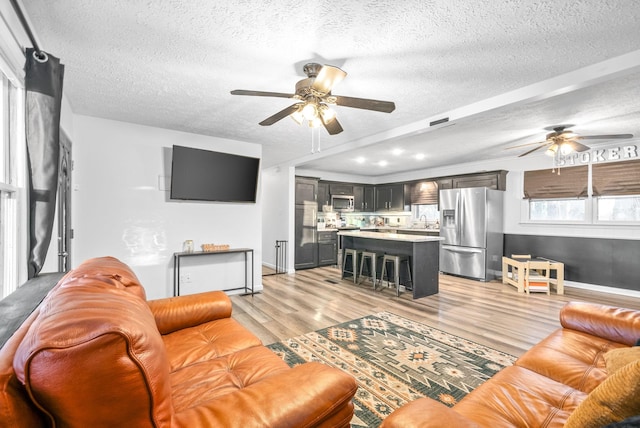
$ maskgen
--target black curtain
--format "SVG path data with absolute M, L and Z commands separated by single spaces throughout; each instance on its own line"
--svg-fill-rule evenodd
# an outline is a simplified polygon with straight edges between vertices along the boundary
M 32 48 L 27 48 L 26 53 L 25 77 L 26 91 L 26 136 L 29 179 L 30 228 L 29 232 L 30 246 L 28 265 L 28 279 L 37 276 L 44 264 L 45 258 L 50 244 L 55 212 L 58 181 L 60 119 L 64 68 L 59 59 L 43 52 L 37 52 Z

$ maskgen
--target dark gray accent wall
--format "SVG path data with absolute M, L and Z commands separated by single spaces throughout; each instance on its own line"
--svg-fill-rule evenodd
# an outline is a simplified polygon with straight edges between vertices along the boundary
M 504 253 L 507 257 L 512 254 L 530 254 L 535 257 L 539 256 L 563 262 L 565 266 L 565 279 L 571 281 L 619 288 L 640 291 L 640 240 L 632 240 L 568 237 L 525 235 L 504 234 Z

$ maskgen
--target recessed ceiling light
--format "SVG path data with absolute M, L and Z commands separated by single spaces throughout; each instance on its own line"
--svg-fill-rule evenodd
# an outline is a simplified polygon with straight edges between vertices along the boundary
M 416 160 L 423 160 L 425 157 L 426 156 L 422 153 L 419 153 L 414 156 Z
M 392 154 L 396 156 L 397 156 L 403 153 L 404 151 L 403 149 L 399 148 L 395 148 L 394 150 L 393 148 Z
M 378 166 L 384 167 L 388 165 L 388 162 L 386 160 L 382 160 L 377 163 Z
M 364 157 L 360 156 L 356 158 L 355 161 L 360 164 L 364 163 L 367 160 Z

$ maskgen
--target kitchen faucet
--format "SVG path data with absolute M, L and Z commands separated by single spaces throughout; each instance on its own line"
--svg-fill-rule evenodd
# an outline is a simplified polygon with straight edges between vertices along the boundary
M 427 228 L 427 219 L 426 215 L 421 215 L 419 219 L 420 223 L 421 222 L 423 217 L 424 217 L 424 224 L 425 226 L 423 227 Z

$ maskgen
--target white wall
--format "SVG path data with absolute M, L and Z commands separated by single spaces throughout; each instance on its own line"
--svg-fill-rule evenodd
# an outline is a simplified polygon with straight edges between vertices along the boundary
M 73 154 L 75 165 L 73 176 L 72 209 L 74 236 L 72 243 L 72 267 L 89 258 L 107 255 L 114 256 L 131 266 L 145 288 L 149 299 L 171 296 L 173 292 L 173 253 L 182 251 L 183 240 L 193 239 L 197 250 L 204 243 L 227 244 L 235 248 L 254 248 L 254 279 L 256 289 L 261 289 L 262 227 L 260 184 L 257 203 L 249 204 L 173 201 L 169 200 L 168 186 L 162 191 L 170 175 L 172 144 L 261 158 L 261 145 L 204 136 L 85 116 L 76 115 L 74 119 Z M 190 275 L 192 281 L 181 284 L 181 294 L 240 286 L 244 284 L 243 255 L 197 257 L 185 260 L 181 273 Z
M 284 167 L 274 167 L 262 171 L 262 193 L 269 196 L 262 199 L 263 243 L 262 254 L 263 252 L 262 264 L 271 268 L 275 268 L 276 256 L 276 251 L 275 246 L 276 240 L 289 240 L 289 227 L 289 223 L 294 221 L 289 209 L 290 201 L 290 180 L 289 178 L 292 168 Z M 287 251 L 290 252 L 294 250 L 293 242 L 289 241 Z M 284 267 L 288 268 L 288 261 L 283 259 Z

